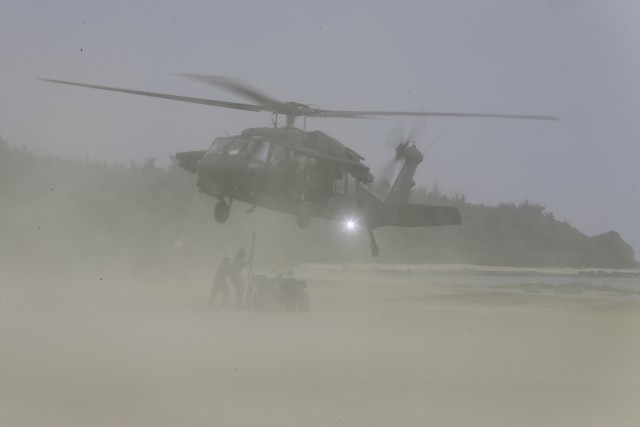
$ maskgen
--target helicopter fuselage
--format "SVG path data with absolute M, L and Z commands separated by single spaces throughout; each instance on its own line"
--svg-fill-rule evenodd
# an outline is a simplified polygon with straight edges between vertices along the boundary
M 373 222 L 361 214 L 368 205 L 382 203 L 361 186 L 372 182 L 373 178 L 367 166 L 361 163 L 362 157 L 336 140 L 319 131 L 309 132 L 293 128 L 276 129 L 270 128 L 251 128 L 236 136 L 220 137 L 215 139 L 208 150 L 178 153 L 177 158 L 182 167 L 197 175 L 197 185 L 202 192 L 230 204 L 231 200 L 239 200 L 249 204 L 296 215 L 302 207 L 312 216 L 330 220 L 342 220 L 353 217 L 361 217 L 361 223 Z

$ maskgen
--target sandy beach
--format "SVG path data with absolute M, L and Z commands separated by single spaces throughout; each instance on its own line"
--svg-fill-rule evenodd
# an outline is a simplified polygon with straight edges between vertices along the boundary
M 208 281 L 146 281 L 108 277 L 61 281 L 30 278 L 4 279 L 0 291 L 0 425 L 13 426 L 335 426 L 630 426 L 640 424 L 640 305 L 634 301 L 567 295 L 559 296 L 441 284 L 437 275 L 306 267 L 298 275 L 307 279 L 313 305 L 310 313 L 262 313 L 204 309 L 209 290 Z

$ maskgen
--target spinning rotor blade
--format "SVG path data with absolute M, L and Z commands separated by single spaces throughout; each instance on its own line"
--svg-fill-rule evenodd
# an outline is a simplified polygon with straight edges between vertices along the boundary
M 285 115 L 315 117 L 354 118 L 368 118 L 360 115 L 342 112 L 336 113 L 319 109 L 311 106 L 294 102 L 281 102 L 251 87 L 246 84 L 232 78 L 217 76 L 190 74 L 177 74 L 181 76 L 203 83 L 224 88 L 236 94 L 260 103 L 263 110 Z
M 281 102 L 235 79 L 226 77 L 192 74 L 177 74 L 206 84 L 222 87 L 234 93 L 260 103 L 264 110 L 285 114 L 298 113 L 295 115 L 304 115 L 310 117 L 345 118 L 371 118 L 367 116 L 419 116 L 466 117 L 491 118 L 524 119 L 547 120 L 559 120 L 555 117 L 547 116 L 493 114 L 479 114 L 431 112 L 365 111 L 335 110 L 325 110 L 291 102 Z M 416 139 L 423 131 L 419 131 L 412 139 Z M 423 123 L 426 130 L 426 122 Z
M 409 134 L 406 139 L 406 140 L 410 142 L 414 142 L 420 138 L 427 130 L 427 116 L 416 116 L 414 121 L 413 126 Z
M 400 116 L 392 128 L 385 142 L 385 146 L 398 150 L 402 147 L 405 148 L 411 144 L 416 142 L 427 130 L 427 121 L 426 116 L 419 116 L 415 119 L 412 127 L 409 133 L 405 136 L 405 120 L 404 116 Z
M 223 77 L 192 74 L 178 74 L 200 82 L 225 88 L 232 92 L 255 101 L 259 105 L 214 100 L 127 89 L 43 78 L 39 80 L 50 82 L 90 88 L 166 99 L 178 101 L 254 112 L 267 111 L 286 115 L 289 119 L 301 116 L 312 117 L 351 118 L 367 119 L 392 116 L 398 117 L 407 116 L 414 116 L 490 118 L 542 120 L 560 120 L 552 116 L 497 114 L 484 114 L 466 113 L 391 111 L 349 110 L 325 110 L 308 105 L 292 102 L 281 102 L 250 87 L 234 79 Z
M 405 140 L 405 118 L 401 116 L 397 119 L 395 123 L 391 129 L 385 141 L 385 146 L 391 149 L 395 149 L 398 144 Z
M 318 110 L 314 113 L 310 114 L 310 116 L 344 117 L 361 116 L 380 116 L 421 116 L 444 117 L 457 117 L 480 118 L 524 119 L 531 120 L 548 120 L 559 121 L 559 118 L 552 116 L 522 115 L 500 114 L 488 114 L 466 113 L 434 112 L 411 112 L 389 111 L 368 111 L 334 110 Z
M 55 83 L 77 86 L 102 90 L 126 93 L 178 101 L 226 108 L 239 110 L 259 112 L 266 109 L 262 107 L 263 106 L 232 102 L 220 101 L 208 99 L 182 96 L 135 90 L 126 89 L 88 84 L 79 83 L 67 81 L 42 78 L 38 79 L 40 80 Z
M 386 180 L 390 182 L 388 183 L 393 183 L 393 177 L 395 177 L 399 165 L 398 160 L 394 157 L 388 160 L 383 166 L 380 170 L 379 174 L 380 180 Z
M 407 140 L 405 136 L 405 126 L 406 120 L 404 116 L 400 116 L 396 120 L 389 133 L 384 143 L 385 146 L 391 150 L 395 150 L 396 154 L 385 163 L 381 169 L 379 175 L 381 178 L 390 182 L 395 175 L 398 168 L 398 163 L 400 159 L 397 154 L 397 151 L 399 147 L 406 143 Z
M 191 74 L 176 74 L 202 83 L 222 87 L 230 91 L 259 103 L 263 106 L 265 110 L 270 111 L 277 109 L 282 106 L 283 103 L 250 87 L 249 86 L 234 79 L 226 77 Z
M 411 144 L 416 142 L 427 130 L 427 120 L 426 116 L 417 116 L 414 121 L 412 128 L 407 136 L 405 136 L 405 123 L 406 121 L 404 116 L 400 116 L 391 129 L 385 141 L 385 146 L 391 149 L 395 150 L 395 155 L 384 165 L 380 171 L 380 177 L 391 182 L 392 178 L 396 175 L 400 160 L 402 159 L 402 152 Z M 432 143 L 429 148 L 434 144 Z M 438 135 L 437 140 L 440 135 Z
M 371 116 L 365 116 L 357 114 L 344 114 L 343 112 L 336 114 L 332 112 L 325 110 L 315 110 L 305 116 L 311 117 L 328 118 L 343 118 L 358 119 L 377 120 L 378 118 Z

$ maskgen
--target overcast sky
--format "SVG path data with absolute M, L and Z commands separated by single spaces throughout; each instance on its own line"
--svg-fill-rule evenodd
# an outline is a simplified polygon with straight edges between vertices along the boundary
M 417 173 L 417 184 L 439 184 L 447 193 L 460 192 L 471 202 L 491 204 L 532 200 L 589 235 L 616 230 L 640 252 L 640 84 L 640 1 L 516 0 L 319 2 L 291 1 L 250 2 L 234 1 L 25 1 L 3 0 L 0 16 L 0 134 L 11 143 L 65 156 L 120 162 L 153 157 L 164 164 L 174 152 L 206 148 L 214 137 L 252 127 L 270 125 L 270 114 L 237 111 L 45 83 L 34 79 L 44 77 L 232 101 L 247 101 L 232 94 L 172 75 L 176 73 L 195 73 L 238 77 L 278 99 L 319 105 L 328 109 L 383 109 L 556 115 L 562 122 L 433 118 L 419 144 L 424 148 L 445 128 Z M 375 172 L 392 154 L 383 145 L 394 121 L 319 119 L 308 121 L 308 129 L 322 129 L 361 153 Z

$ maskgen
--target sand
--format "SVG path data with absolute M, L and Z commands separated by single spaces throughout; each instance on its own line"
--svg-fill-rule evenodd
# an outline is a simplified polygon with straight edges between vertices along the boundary
M 0 282 L 0 425 L 5 426 L 391 426 L 640 426 L 640 305 L 634 302 L 572 296 L 552 296 L 440 285 L 436 276 L 307 268 L 299 273 L 308 279 L 312 302 L 311 313 L 259 313 L 230 310 L 206 311 L 204 306 L 210 287 L 206 281 L 146 280 L 94 276 L 74 280 L 19 278 Z

